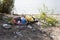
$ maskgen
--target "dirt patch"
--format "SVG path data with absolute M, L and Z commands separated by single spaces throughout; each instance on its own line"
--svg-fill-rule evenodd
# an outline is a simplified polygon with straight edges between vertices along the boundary
M 54 40 L 47 34 L 45 34 L 47 33 L 43 31 L 38 29 L 37 27 L 39 26 L 33 24 L 32 26 L 33 28 L 34 29 L 26 28 L 22 30 L 15 27 L 18 27 L 16 25 L 11 29 L 6 29 L 0 28 L 0 40 Z M 3 23 L 3 22 L 2 21 L 2 23 Z M 1 26 L 0 25 L 0 27 L 1 27 Z M 24 25 L 24 27 L 25 27 L 25 26 Z

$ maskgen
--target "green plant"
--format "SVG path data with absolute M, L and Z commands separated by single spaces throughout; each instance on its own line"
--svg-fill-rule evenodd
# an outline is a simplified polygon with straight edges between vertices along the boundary
M 55 18 L 49 17 L 45 14 L 44 16 L 43 13 L 41 17 L 40 15 L 41 20 L 45 20 L 43 21 L 46 22 L 47 25 L 50 26 L 56 26 L 56 22 L 57 24 L 58 22 Z
M 46 15 L 43 11 L 40 16 L 40 19 L 45 20 L 46 16 Z
M 40 17 L 40 23 L 41 21 L 45 24 L 42 25 L 46 26 L 44 25 L 51 26 L 56 26 L 56 22 L 57 24 L 58 22 L 55 18 L 49 17 L 48 18 L 47 13 L 54 13 L 54 11 L 48 9 L 48 7 L 44 4 L 43 3 L 43 8 L 41 10 L 39 9 L 40 14 L 41 12 Z
M 58 24 L 58 22 L 55 18 L 49 17 L 47 17 L 45 21 L 48 23 L 48 26 L 55 26 L 57 22 Z
M 42 14 L 40 16 L 40 20 L 44 22 L 45 24 L 43 25 L 52 26 L 56 26 L 56 22 L 57 24 L 58 22 L 55 18 L 51 17 L 49 17 L 45 14 L 47 13 L 42 12 Z
M 2 19 L 7 22 L 8 22 L 12 20 L 12 17 L 7 17 Z
M 12 17 L 10 17 L 6 20 L 11 21 L 12 19 Z

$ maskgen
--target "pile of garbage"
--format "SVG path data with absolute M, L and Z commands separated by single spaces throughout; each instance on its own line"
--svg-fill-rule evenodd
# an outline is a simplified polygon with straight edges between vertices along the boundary
M 2 35 L 0 37 L 1 40 L 52 40 L 52 38 L 50 38 L 50 36 L 47 35 L 45 32 L 42 32 L 41 30 L 38 29 L 39 25 L 36 24 L 39 21 L 36 21 L 35 20 L 33 21 L 33 18 L 31 22 L 31 18 L 30 18 L 30 21 L 27 22 L 26 24 L 21 25 L 22 23 L 25 23 L 24 19 L 25 20 L 25 17 L 21 24 L 21 21 L 20 21 L 21 19 L 18 20 L 17 22 L 14 17 L 12 22 L 15 23 L 12 25 L 11 22 L 8 22 L 6 21 L 6 24 L 5 21 L 1 21 L 2 22 L 0 27 L 0 34 Z M 18 18 L 18 17 L 17 17 Z M 35 18 L 34 18 L 35 19 Z M 14 21 L 14 22 L 13 21 Z M 33 22 L 32 21 L 33 21 Z M 18 23 L 18 24 L 17 24 Z

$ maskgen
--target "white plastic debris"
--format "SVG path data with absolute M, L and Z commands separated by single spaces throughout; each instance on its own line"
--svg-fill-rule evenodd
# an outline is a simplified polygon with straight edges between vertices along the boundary
M 31 29 L 32 29 L 32 26 L 28 25 L 27 27 Z
M 16 32 L 16 35 L 19 36 L 24 36 L 20 33 L 22 32 Z
M 20 21 L 16 22 L 19 24 L 20 24 Z
M 8 24 L 3 24 L 3 27 L 6 28 L 10 28 L 12 26 Z
M 35 23 L 38 25 L 40 25 L 40 22 L 37 22 L 39 23 Z

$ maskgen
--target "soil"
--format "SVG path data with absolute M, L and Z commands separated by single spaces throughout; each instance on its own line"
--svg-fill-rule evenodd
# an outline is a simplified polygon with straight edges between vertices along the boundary
M 16 25 L 12 26 L 12 29 L 8 29 L 0 28 L 0 40 L 54 40 L 48 35 L 50 34 L 48 34 L 44 31 L 40 30 L 36 27 L 39 27 L 35 24 L 32 25 L 33 28 L 32 29 L 28 28 L 23 28 L 25 29 L 21 28 L 23 29 L 16 28 L 17 26 Z M 1 22 L 0 20 L 0 25 L 4 23 L 2 21 Z M 23 27 L 25 27 L 24 25 Z M 2 26 L 0 26 L 0 27 L 1 27 Z

